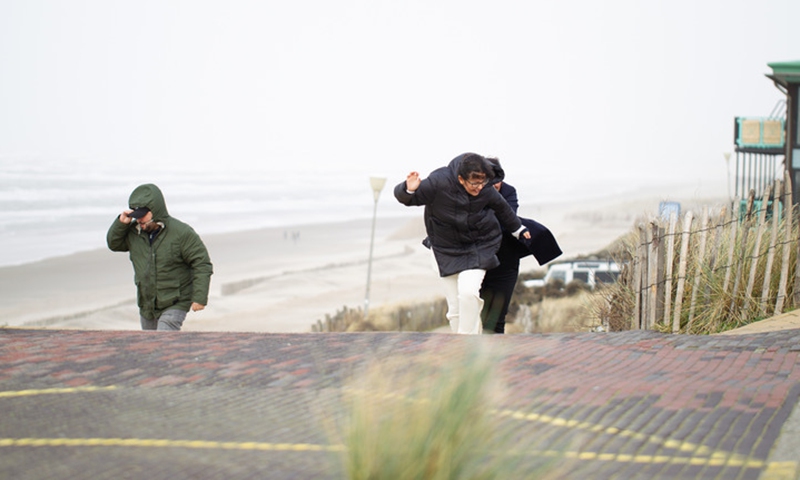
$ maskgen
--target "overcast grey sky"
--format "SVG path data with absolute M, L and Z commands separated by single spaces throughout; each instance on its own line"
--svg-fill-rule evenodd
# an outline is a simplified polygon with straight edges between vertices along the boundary
M 724 151 L 732 151 L 734 116 L 766 116 L 783 96 L 763 74 L 771 72 L 766 63 L 800 59 L 799 0 L 566 1 L 562 2 L 508 1 L 365 0 L 231 1 L 0 0 L 0 158 L 79 159 L 125 168 L 135 163 L 204 164 L 267 168 L 336 166 L 394 175 L 411 169 L 430 170 L 466 150 L 500 157 L 507 170 L 544 179 L 615 177 L 630 179 L 725 176 Z

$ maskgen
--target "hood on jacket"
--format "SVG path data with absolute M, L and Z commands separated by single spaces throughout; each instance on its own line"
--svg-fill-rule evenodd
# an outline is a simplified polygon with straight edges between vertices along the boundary
M 499 162 L 500 161 L 491 162 L 493 161 L 486 160 L 489 170 L 492 173 L 488 176 L 492 177 L 489 182 L 490 185 L 493 185 L 503 181 L 504 179 L 504 171 Z
M 448 168 L 453 172 L 454 178 L 458 178 L 461 161 L 468 156 L 477 156 L 481 158 L 483 162 L 485 172 L 490 186 L 504 180 L 504 171 L 499 162 L 495 163 L 491 162 L 481 155 L 473 153 L 464 153 L 455 158 L 448 164 Z
M 166 205 L 162 192 L 155 184 L 144 184 L 135 188 L 131 194 L 129 200 L 129 208 L 134 210 L 140 207 L 147 207 L 153 214 L 153 220 L 157 222 L 162 221 L 169 217 L 168 211 Z

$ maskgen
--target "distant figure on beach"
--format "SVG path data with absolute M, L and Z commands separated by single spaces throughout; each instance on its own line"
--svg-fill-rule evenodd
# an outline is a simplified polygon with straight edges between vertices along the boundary
M 424 215 L 427 237 L 425 243 L 432 251 L 439 274 L 443 281 L 448 308 L 447 316 L 452 332 L 462 334 L 482 334 L 481 311 L 484 303 L 480 296 L 480 288 L 486 271 L 500 265 L 496 254 L 502 240 L 501 225 L 516 238 L 530 239 L 530 235 L 512 209 L 496 189 L 483 187 L 503 180 L 504 174 L 499 165 L 493 165 L 483 156 L 473 153 L 465 153 L 452 160 L 447 166 L 436 169 L 425 179 L 421 179 L 418 172 L 413 171 L 408 174 L 406 180 L 395 187 L 394 194 L 398 201 L 407 206 L 425 206 Z
M 107 234 L 107 245 L 114 252 L 128 252 L 134 271 L 141 325 L 143 330 L 180 330 L 189 310 L 196 311 L 203 310 L 207 304 L 210 281 L 213 269 L 207 249 L 197 233 L 188 225 L 169 215 L 162 192 L 155 184 L 145 184 L 134 189 L 129 198 L 129 208 L 123 211 L 114 221 Z
M 528 228 L 532 236 L 530 241 L 521 243 L 504 229 L 500 246 L 496 254 L 500 265 L 487 271 L 482 283 L 480 295 L 484 301 L 481 317 L 483 328 L 485 332 L 501 334 L 505 333 L 505 321 L 519 274 L 520 259 L 533 253 L 541 265 L 557 257 L 562 253 L 554 237 L 545 227 L 530 219 L 520 218 L 523 225 Z M 498 191 L 516 214 L 519 206 L 516 188 L 509 184 L 504 179 L 493 184 L 494 188 Z M 495 158 L 488 158 L 489 162 L 501 168 L 499 160 Z

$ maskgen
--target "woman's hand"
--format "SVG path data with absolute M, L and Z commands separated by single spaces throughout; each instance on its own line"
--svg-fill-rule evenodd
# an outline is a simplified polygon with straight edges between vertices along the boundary
M 413 192 L 420 186 L 421 180 L 419 176 L 419 172 L 413 171 L 407 175 L 406 182 L 406 188 L 408 192 Z

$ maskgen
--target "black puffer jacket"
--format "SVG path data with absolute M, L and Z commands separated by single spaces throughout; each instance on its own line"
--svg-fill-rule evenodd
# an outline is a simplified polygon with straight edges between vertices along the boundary
M 448 276 L 470 269 L 490 269 L 500 265 L 496 255 L 502 239 L 500 223 L 510 232 L 516 232 L 521 226 L 520 220 L 499 192 L 487 184 L 477 196 L 470 195 L 458 181 L 458 171 L 461 161 L 467 154 L 462 154 L 451 161 L 448 166 L 437 169 L 421 182 L 419 188 L 413 193 L 408 193 L 405 181 L 395 186 L 394 193 L 399 202 L 408 206 L 425 205 L 424 217 L 428 240 L 433 250 L 441 277 Z M 502 181 L 504 174 L 503 169 L 486 161 L 487 170 L 495 173 L 489 184 Z

